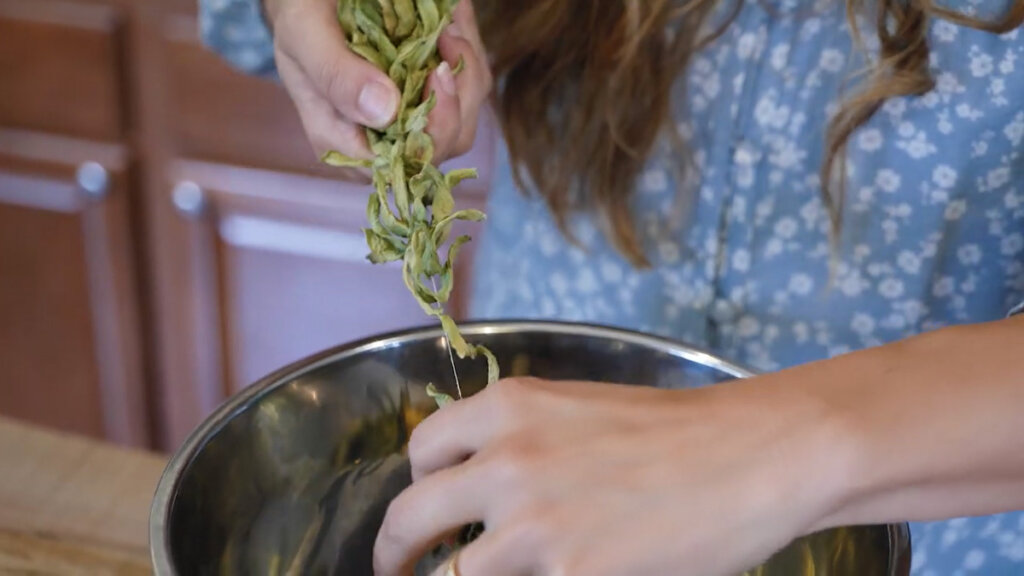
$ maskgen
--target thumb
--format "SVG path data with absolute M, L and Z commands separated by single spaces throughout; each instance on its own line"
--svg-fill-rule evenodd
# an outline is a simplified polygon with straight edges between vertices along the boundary
M 345 118 L 353 122 L 375 128 L 384 128 L 394 120 L 400 101 L 400 91 L 385 73 L 349 49 L 331 2 L 302 2 L 303 8 L 290 10 L 288 15 L 281 18 L 276 31 L 280 48 L 296 61 L 314 86 L 331 105 Z

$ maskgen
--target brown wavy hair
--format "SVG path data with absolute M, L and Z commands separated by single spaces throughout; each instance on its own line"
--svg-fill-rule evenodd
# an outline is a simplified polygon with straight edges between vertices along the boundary
M 682 145 L 675 130 L 664 130 L 672 124 L 671 96 L 693 54 L 716 39 L 736 16 L 744 0 L 475 0 L 498 83 L 497 108 L 518 183 L 523 190 L 535 190 L 544 197 L 563 232 L 568 235 L 568 216 L 575 211 L 594 211 L 600 215 L 615 246 L 637 266 L 648 265 L 629 207 L 634 184 L 659 138 L 668 133 L 677 149 Z M 826 155 L 821 169 L 822 193 L 832 224 L 833 242 L 837 242 L 843 206 L 846 144 L 853 132 L 867 121 L 889 98 L 924 94 L 935 86 L 929 68 L 928 24 L 939 17 L 960 25 L 996 33 L 1006 33 L 1024 24 L 1024 0 L 1017 0 L 998 20 L 980 21 L 937 5 L 931 0 L 844 0 L 857 45 L 862 40 L 853 16 L 866 15 L 874 21 L 880 49 L 858 92 L 846 100 L 825 131 Z M 725 12 L 731 15 L 708 32 L 709 18 L 721 1 L 732 1 Z

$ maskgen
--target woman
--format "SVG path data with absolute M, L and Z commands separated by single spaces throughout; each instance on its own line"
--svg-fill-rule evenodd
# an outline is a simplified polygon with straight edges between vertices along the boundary
M 609 385 L 508 381 L 446 409 L 420 425 L 410 447 L 416 483 L 393 504 L 375 550 L 379 576 L 406 574 L 417 556 L 459 525 L 484 519 L 489 530 L 461 553 L 449 571 L 463 576 L 729 574 L 755 564 L 796 536 L 836 525 L 913 520 L 914 574 L 1024 574 L 1024 513 L 1024 476 L 1024 318 L 1006 318 L 1024 298 L 1024 2 L 979 0 L 951 10 L 924 0 L 775 1 L 478 0 L 482 35 L 471 6 L 464 1 L 439 47 L 448 64 L 465 58 L 466 70 L 456 78 L 444 64 L 429 81 L 439 99 L 429 127 L 445 157 L 467 151 L 494 75 L 505 144 L 491 193 L 489 225 L 475 267 L 475 315 L 482 317 L 544 317 L 617 325 L 682 339 L 772 374 L 714 389 L 695 391 L 638 390 Z M 277 71 L 295 101 L 315 149 L 366 155 L 361 126 L 385 126 L 393 116 L 397 93 L 385 76 L 348 52 L 332 15 L 332 0 L 266 0 L 265 12 L 252 0 L 202 1 L 206 40 L 244 71 Z

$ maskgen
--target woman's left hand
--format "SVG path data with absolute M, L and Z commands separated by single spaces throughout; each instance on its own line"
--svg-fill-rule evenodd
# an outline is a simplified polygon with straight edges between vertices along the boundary
M 745 381 L 696 390 L 672 391 L 591 383 L 515 379 L 498 382 L 471 398 L 454 403 L 427 419 L 415 430 L 409 448 L 415 482 L 391 504 L 375 548 L 376 576 L 406 576 L 425 553 L 466 524 L 484 521 L 487 531 L 459 554 L 457 569 L 460 576 L 559 576 L 732 575 L 756 565 L 795 538 L 810 532 L 832 509 L 829 487 L 841 480 L 841 467 L 831 461 L 838 435 L 829 433 L 824 409 L 810 399 L 761 382 Z

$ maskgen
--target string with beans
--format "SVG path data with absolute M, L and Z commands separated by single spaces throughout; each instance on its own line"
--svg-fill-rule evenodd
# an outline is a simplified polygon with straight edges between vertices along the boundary
M 445 309 L 454 288 L 454 264 L 460 248 L 472 238 L 463 234 L 451 241 L 443 263 L 438 252 L 449 239 L 455 221 L 482 221 L 486 216 L 479 210 L 456 210 L 452 191 L 461 181 L 477 177 L 476 169 L 456 169 L 444 174 L 434 163 L 434 142 L 426 132 L 428 116 L 436 104 L 435 93 L 424 98 L 424 88 L 429 75 L 442 63 L 437 48 L 438 38 L 451 21 L 454 8 L 459 0 L 338 0 L 337 15 L 351 50 L 387 73 L 399 88 L 401 97 L 395 121 L 382 130 L 367 128 L 366 134 L 374 159 L 368 160 L 351 158 L 332 150 L 321 159 L 330 166 L 367 168 L 371 170 L 374 191 L 368 199 L 367 212 L 368 228 L 363 229 L 369 250 L 368 261 L 377 264 L 401 261 L 404 283 L 427 315 L 438 319 L 452 349 L 461 359 L 485 357 L 488 367 L 488 384 L 498 380 L 499 370 L 495 356 L 485 346 L 469 344 Z M 431 385 L 427 392 L 441 405 L 454 400 Z M 464 65 L 461 60 L 453 72 L 458 75 Z

